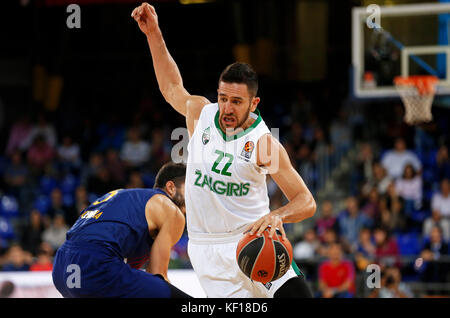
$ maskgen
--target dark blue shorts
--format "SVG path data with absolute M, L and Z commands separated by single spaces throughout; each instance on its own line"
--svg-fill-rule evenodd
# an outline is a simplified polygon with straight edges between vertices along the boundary
M 52 274 L 54 285 L 64 297 L 135 297 L 142 298 L 146 297 L 155 298 L 171 298 L 171 290 L 168 283 L 159 277 L 140 270 L 134 269 L 125 263 L 119 256 L 106 246 L 101 245 L 90 242 L 76 242 L 66 241 L 58 250 L 55 256 L 54 265 Z

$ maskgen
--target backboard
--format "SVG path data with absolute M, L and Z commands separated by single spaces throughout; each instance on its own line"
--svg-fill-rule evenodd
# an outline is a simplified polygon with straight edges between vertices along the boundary
M 450 51 L 449 38 L 450 2 L 434 2 L 430 3 L 424 3 L 389 5 L 369 4 L 363 7 L 356 7 L 352 9 L 352 57 L 351 92 L 353 96 L 358 99 L 398 98 L 399 94 L 395 88 L 393 81 L 395 76 L 424 75 L 434 75 L 438 77 L 439 81 L 436 92 L 436 96 L 450 96 Z

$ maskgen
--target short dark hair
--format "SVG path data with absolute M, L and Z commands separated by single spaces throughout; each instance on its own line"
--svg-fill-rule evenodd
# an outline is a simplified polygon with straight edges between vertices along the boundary
M 242 83 L 247 85 L 250 95 L 255 96 L 257 95 L 258 87 L 258 77 L 256 72 L 252 68 L 249 64 L 241 62 L 235 62 L 235 63 L 228 65 L 221 74 L 219 80 L 219 84 L 220 82 L 231 83 L 237 83 L 241 84 Z
M 178 188 L 184 182 L 186 173 L 186 164 L 181 163 L 168 162 L 161 167 L 156 176 L 154 186 L 153 188 L 163 189 L 168 181 L 173 181 Z

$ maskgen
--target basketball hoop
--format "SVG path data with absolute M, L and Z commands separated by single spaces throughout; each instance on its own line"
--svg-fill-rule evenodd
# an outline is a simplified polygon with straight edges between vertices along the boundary
M 414 75 L 405 77 L 399 76 L 394 78 L 394 83 L 397 90 L 398 91 L 405 106 L 405 112 L 404 121 L 410 125 L 414 125 L 431 121 L 432 119 L 432 115 L 431 110 L 437 84 L 439 80 L 436 76 L 426 75 Z

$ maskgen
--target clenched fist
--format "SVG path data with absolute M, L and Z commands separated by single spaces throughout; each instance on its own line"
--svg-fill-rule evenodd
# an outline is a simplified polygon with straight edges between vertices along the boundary
M 139 6 L 134 9 L 131 15 L 137 22 L 141 31 L 148 36 L 150 34 L 158 29 L 158 18 L 154 7 L 149 4 L 145 2 Z

